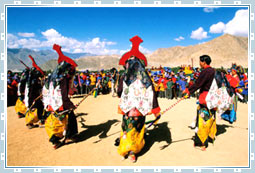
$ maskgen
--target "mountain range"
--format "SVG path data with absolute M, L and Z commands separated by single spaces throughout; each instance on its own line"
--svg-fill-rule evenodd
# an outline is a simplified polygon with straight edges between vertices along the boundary
M 28 56 L 30 55 L 35 59 L 36 63 L 40 66 L 48 62 L 52 62 L 52 60 L 56 60 L 58 58 L 58 54 L 54 51 L 50 50 L 42 50 L 36 51 L 29 49 L 25 48 L 13 49 L 7 48 L 7 64 L 8 70 L 20 71 L 24 69 L 26 67 L 20 63 L 19 59 L 23 61 L 26 65 L 30 67 L 32 66 L 32 62 Z M 73 58 L 71 59 L 76 59 L 82 57 L 90 56 L 94 56 L 93 54 L 85 53 L 72 53 L 62 52 L 67 56 Z M 45 69 L 43 68 L 42 68 L 43 70 Z M 56 66 L 52 67 L 53 68 Z
M 182 65 L 192 65 L 195 67 L 199 67 L 199 56 L 206 54 L 210 56 L 212 60 L 211 66 L 216 67 L 223 67 L 227 68 L 231 67 L 231 63 L 236 63 L 244 67 L 248 67 L 248 37 L 240 37 L 226 34 L 209 41 L 195 45 L 185 46 L 178 46 L 167 48 L 160 48 L 150 54 L 144 54 L 147 58 L 149 68 L 150 67 L 156 67 L 160 66 L 174 67 Z M 27 49 L 8 49 L 7 59 L 8 65 L 8 69 L 15 70 L 19 70 L 24 69 L 24 66 L 19 63 L 18 58 L 22 59 L 26 64 L 31 66 L 31 62 L 27 56 L 30 54 L 35 58 L 36 62 L 40 65 L 43 70 L 51 70 L 55 68 L 57 64 L 57 53 L 50 50 L 35 51 Z M 98 56 L 84 53 L 85 54 L 73 54 L 62 52 L 66 55 L 74 59 L 78 65 L 78 70 L 92 70 L 109 69 L 113 67 L 120 69 L 124 69 L 118 65 L 121 55 L 102 55 Z

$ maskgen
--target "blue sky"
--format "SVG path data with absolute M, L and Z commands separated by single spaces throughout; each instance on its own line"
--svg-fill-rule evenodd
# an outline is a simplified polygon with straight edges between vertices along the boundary
M 63 50 L 68 52 L 75 53 L 86 52 L 96 54 L 122 54 L 130 49 L 131 44 L 129 39 L 136 35 L 140 36 L 144 41 L 141 45 L 140 50 L 144 53 L 150 53 L 160 48 L 166 48 L 176 46 L 184 46 L 193 45 L 206 42 L 226 33 L 238 36 L 248 36 L 249 20 L 249 13 L 247 7 L 222 7 L 218 8 L 188 7 L 106 7 L 14 7 L 8 7 L 7 12 L 7 28 L 8 38 L 7 46 L 10 48 L 27 48 L 36 50 L 45 49 L 51 49 L 54 43 L 60 44 Z

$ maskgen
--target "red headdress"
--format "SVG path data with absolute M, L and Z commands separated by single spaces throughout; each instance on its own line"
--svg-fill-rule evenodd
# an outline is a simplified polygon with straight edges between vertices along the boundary
M 34 58 L 30 55 L 29 56 L 29 57 L 32 61 L 33 68 L 34 66 L 43 76 L 44 74 L 42 70 L 35 62 Z
M 54 44 L 53 47 L 53 49 L 57 52 L 59 56 L 58 60 L 58 64 L 62 62 L 63 61 L 64 61 L 70 64 L 74 67 L 77 67 L 77 64 L 70 58 L 64 55 L 61 50 L 61 46 L 60 46 L 56 44 Z
M 138 36 L 135 36 L 129 40 L 132 42 L 132 47 L 130 51 L 124 54 L 121 58 L 119 62 L 119 65 L 125 65 L 126 60 L 127 60 L 132 56 L 134 56 L 144 61 L 146 67 L 147 65 L 147 60 L 143 53 L 142 54 L 139 50 L 139 46 L 141 42 L 142 44 L 143 40 Z

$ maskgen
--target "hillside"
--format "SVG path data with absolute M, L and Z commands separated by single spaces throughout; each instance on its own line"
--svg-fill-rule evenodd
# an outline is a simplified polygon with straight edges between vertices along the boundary
M 29 49 L 24 48 L 16 49 L 9 49 L 8 47 L 7 52 L 7 64 L 8 70 L 20 71 L 20 70 L 24 69 L 24 65 L 22 65 L 19 61 L 20 58 L 27 66 L 31 67 L 32 65 L 32 63 L 29 57 L 27 56 L 31 55 L 35 60 L 38 65 L 41 65 L 46 63 L 51 66 L 55 67 L 55 66 L 48 64 L 53 61 L 50 61 L 54 59 L 56 60 L 58 57 L 57 53 L 55 51 L 49 50 L 44 50 L 36 51 Z M 93 56 L 92 54 L 84 53 L 74 53 L 76 54 L 71 53 L 63 52 L 66 56 L 72 57 L 72 59 L 75 59 L 86 56 Z M 42 68 L 43 70 L 45 69 L 43 68 Z
M 248 67 L 248 37 L 238 37 L 226 34 L 222 36 L 205 43 L 193 46 L 189 46 L 185 47 L 178 46 L 170 48 L 162 48 L 157 50 L 150 55 L 147 56 L 148 61 L 150 66 L 158 66 L 160 65 L 173 67 L 174 66 L 178 66 L 184 64 L 191 65 L 191 60 L 193 57 L 193 62 L 194 66 L 199 66 L 199 59 L 198 57 L 204 54 L 211 56 L 212 60 L 212 66 L 216 67 L 220 67 L 222 66 L 226 67 L 230 67 L 233 62 L 240 64 L 245 67 Z
M 118 65 L 119 59 L 119 55 L 112 55 L 110 56 L 92 56 L 84 57 L 74 60 L 77 64 L 78 65 L 77 69 L 80 71 L 85 71 L 86 69 L 91 70 L 109 69 L 113 67 L 117 67 L 119 69 L 122 67 Z M 42 65 L 41 68 L 44 70 L 52 70 L 56 67 L 57 63 L 57 60 L 53 59 L 55 60 L 51 60 Z
M 193 59 L 193 64 L 195 67 L 199 66 L 199 56 L 204 54 L 208 54 L 212 59 L 212 67 L 230 67 L 233 62 L 241 65 L 248 68 L 248 37 L 238 37 L 227 34 L 210 41 L 201 44 L 188 46 L 187 47 L 177 46 L 169 48 L 160 48 L 155 51 L 151 54 L 145 55 L 147 58 L 149 67 L 154 66 L 166 66 L 173 67 L 183 65 L 191 65 L 191 59 Z M 78 58 L 73 54 L 63 53 L 72 58 L 77 62 L 79 70 L 92 70 L 109 69 L 113 67 L 118 69 L 122 69 L 122 67 L 118 65 L 121 56 L 119 55 L 88 56 L 90 55 L 86 54 Z M 54 69 L 56 65 L 57 54 L 51 51 L 49 52 L 40 52 L 40 55 L 35 54 L 34 56 L 39 65 L 43 62 L 40 60 L 44 60 L 44 64 L 42 66 L 42 70 L 47 70 Z M 8 69 L 15 69 L 18 60 L 13 58 L 9 58 L 11 55 L 8 50 Z M 26 60 L 23 62 L 28 62 L 28 66 L 31 62 L 28 58 L 28 56 L 23 53 L 17 53 L 21 56 Z M 25 68 L 18 62 L 19 67 Z M 29 52 L 27 49 L 27 53 Z

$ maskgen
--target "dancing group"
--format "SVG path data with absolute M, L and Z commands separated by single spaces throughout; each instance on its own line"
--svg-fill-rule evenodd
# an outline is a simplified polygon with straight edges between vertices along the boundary
M 35 62 L 32 56 L 31 57 L 33 68 L 26 67 L 22 74 L 18 87 L 19 98 L 16 103 L 15 109 L 19 117 L 25 117 L 27 127 L 31 128 L 35 127 L 38 121 L 40 126 L 44 125 L 50 141 L 55 149 L 60 148 L 64 143 L 76 142 L 78 132 L 77 121 L 74 112 L 81 102 L 76 105 L 73 104 L 69 96 L 73 94 L 73 85 L 77 64 L 70 58 L 64 55 L 61 50 L 61 46 L 54 44 L 53 49 L 59 54 L 58 64 L 54 71 L 46 77 L 43 71 Z M 155 124 L 165 111 L 161 111 L 153 83 L 146 69 L 147 63 L 147 59 L 139 50 L 139 46 L 143 41 L 140 37 L 136 36 L 130 39 L 132 46 L 131 50 L 124 54 L 118 63 L 124 67 L 124 72 L 120 77 L 117 90 L 117 94 L 120 99 L 118 107 L 118 113 L 122 114 L 122 121 L 120 137 L 117 139 L 118 153 L 124 158 L 128 158 L 133 162 L 137 161 L 136 155 L 141 151 L 145 144 L 144 136 L 146 128 L 145 117 L 151 114 L 155 114 L 155 121 L 151 122 Z M 207 55 L 200 56 L 200 64 L 202 71 L 195 83 L 183 92 L 184 97 L 180 100 L 187 98 L 200 88 L 199 103 L 194 124 L 195 133 L 194 144 L 203 150 L 208 146 L 208 142 L 214 140 L 217 131 L 216 124 L 216 112 L 225 115 L 225 119 L 229 118 L 232 122 L 236 119 L 230 110 L 234 110 L 236 97 L 236 83 L 234 78 L 231 78 L 232 82 L 230 83 L 222 72 L 219 72 L 210 66 L 211 58 Z

